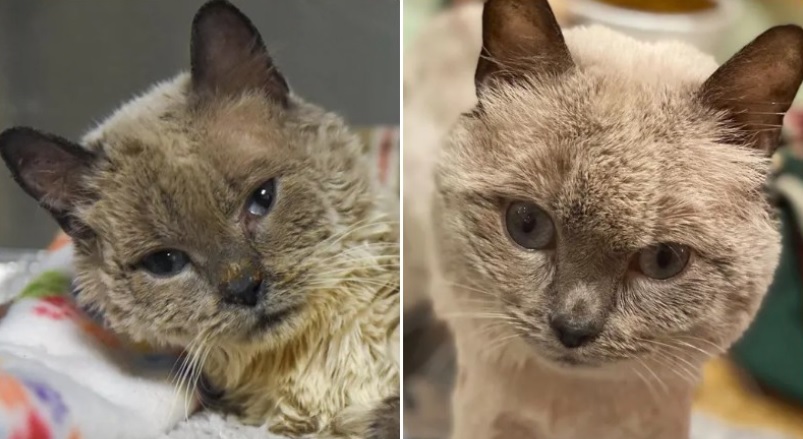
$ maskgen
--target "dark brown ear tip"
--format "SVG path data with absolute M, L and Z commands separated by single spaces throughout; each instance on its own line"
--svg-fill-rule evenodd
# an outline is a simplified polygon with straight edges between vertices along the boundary
M 212 14 L 223 12 L 234 13 L 239 15 L 243 15 L 241 11 L 229 1 L 225 0 L 210 0 L 202 5 L 195 14 L 194 21 L 197 21 Z
M 69 153 L 80 160 L 89 161 L 95 157 L 94 153 L 64 138 L 51 134 L 44 133 L 36 129 L 25 126 L 18 126 L 7 129 L 0 134 L 0 156 L 6 162 L 7 166 L 16 168 L 19 164 L 11 159 L 18 156 L 24 150 L 26 151 L 44 147 L 47 145 L 54 145 L 58 148 Z
M 787 24 L 785 25 L 781 25 L 770 28 L 766 33 L 773 33 L 782 35 L 789 40 L 798 44 L 803 44 L 803 27 L 795 24 Z
M 220 21 L 232 23 L 231 21 L 243 23 L 253 33 L 258 34 L 255 27 L 248 17 L 239 9 L 227 0 L 211 0 L 200 7 L 194 16 L 192 24 L 193 36 L 197 35 L 203 25 Z
M 803 28 L 794 24 L 774 26 L 755 39 L 758 40 L 763 40 L 770 44 L 777 44 L 785 46 L 785 48 L 790 50 L 795 54 L 800 55 L 797 57 L 803 59 Z
M 4 145 L 8 142 L 21 136 L 32 136 L 38 134 L 38 131 L 30 127 L 24 126 L 15 126 L 5 130 L 0 133 L 0 146 Z
M 29 142 L 41 134 L 33 128 L 22 126 L 9 128 L 0 133 L 0 157 L 9 165 L 11 165 L 10 160 L 14 149 L 22 147 Z

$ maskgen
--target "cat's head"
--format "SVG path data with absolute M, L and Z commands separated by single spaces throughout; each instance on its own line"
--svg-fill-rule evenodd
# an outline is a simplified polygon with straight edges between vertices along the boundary
M 225 343 L 277 341 L 328 319 L 347 318 L 341 307 L 357 308 L 372 297 L 359 297 L 359 287 L 345 288 L 343 277 L 354 270 L 370 273 L 384 260 L 375 254 L 388 251 L 375 243 L 389 237 L 387 222 L 380 218 L 371 160 L 339 118 L 295 97 L 272 61 L 256 29 L 242 13 L 225 1 L 212 1 L 201 8 L 193 21 L 191 40 L 191 72 L 158 86 L 128 103 L 77 144 L 27 128 L 9 129 L 0 136 L 0 153 L 21 187 L 44 206 L 74 240 L 81 300 L 100 309 L 114 328 L 149 341 L 184 344 L 195 338 L 218 339 Z
M 752 319 L 772 279 L 780 251 L 778 225 L 765 193 L 770 154 L 777 142 L 781 121 L 803 78 L 803 30 L 793 25 L 769 29 L 718 69 L 712 59 L 681 43 L 642 43 L 600 27 L 572 29 L 563 35 L 544 0 L 489 0 L 483 14 L 483 46 L 475 76 L 479 103 L 472 113 L 461 116 L 439 160 L 435 222 L 450 281 L 462 285 L 462 291 L 475 297 L 469 302 L 486 320 L 490 313 L 535 347 L 537 354 L 560 364 L 601 365 L 662 351 L 671 355 L 720 352 L 738 338 Z

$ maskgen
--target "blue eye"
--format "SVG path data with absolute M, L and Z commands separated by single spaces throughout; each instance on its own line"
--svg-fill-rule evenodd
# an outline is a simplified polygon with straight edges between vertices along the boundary
M 139 266 L 143 269 L 158 277 L 171 277 L 181 272 L 189 262 L 189 258 L 187 254 L 181 251 L 169 249 L 155 252 L 146 256 L 140 261 Z
M 261 217 L 267 215 L 273 206 L 275 197 L 275 179 L 270 179 L 255 190 L 251 195 L 248 200 L 246 208 L 251 215 Z

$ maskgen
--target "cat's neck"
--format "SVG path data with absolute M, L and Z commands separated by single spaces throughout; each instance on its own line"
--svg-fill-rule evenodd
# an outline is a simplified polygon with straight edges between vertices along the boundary
M 535 437 L 547 437 L 557 439 L 572 439 L 588 437 L 603 439 L 639 438 L 680 439 L 688 437 L 693 392 L 700 369 L 688 367 L 679 373 L 676 365 L 669 365 L 656 361 L 651 364 L 646 362 L 624 363 L 601 370 L 587 370 L 555 366 L 531 354 L 521 354 L 532 350 L 518 345 L 518 355 L 485 355 L 475 340 L 465 340 L 458 336 L 458 358 L 460 373 L 456 382 L 456 396 L 453 400 L 460 404 L 478 404 L 482 407 L 464 407 L 455 411 L 457 418 L 462 413 L 471 413 L 473 419 L 456 419 L 453 425 L 466 431 L 456 433 L 453 437 L 514 437 L 517 431 L 537 432 Z

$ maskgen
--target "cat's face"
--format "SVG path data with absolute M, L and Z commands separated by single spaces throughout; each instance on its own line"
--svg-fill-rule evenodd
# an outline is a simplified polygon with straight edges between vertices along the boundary
M 193 72 L 160 85 L 122 108 L 83 140 L 87 152 L 63 140 L 22 129 L 8 131 L 2 149 L 23 187 L 46 206 L 76 240 L 76 260 L 82 301 L 100 308 L 114 328 L 146 340 L 182 344 L 198 339 L 235 343 L 278 341 L 317 323 L 350 299 L 340 286 L 345 273 L 371 262 L 365 256 L 376 252 L 375 247 L 351 248 L 354 241 L 387 232 L 387 227 L 377 224 L 370 163 L 339 119 L 290 95 L 283 78 L 275 70 L 254 27 L 238 11 L 222 1 L 201 9 L 193 24 Z
M 540 356 L 563 365 L 597 366 L 650 355 L 705 357 L 726 348 L 740 335 L 754 315 L 771 280 L 779 255 L 779 233 L 764 188 L 769 170 L 764 147 L 777 139 L 781 108 L 766 103 L 789 102 L 803 77 L 803 52 L 789 53 L 788 46 L 803 48 L 803 30 L 783 27 L 764 35 L 711 77 L 638 80 L 615 72 L 624 63 L 596 64 L 573 51 L 574 60 L 542 2 L 492 2 L 486 3 L 484 41 L 485 52 L 477 71 L 480 107 L 472 114 L 463 116 L 440 158 L 435 221 L 440 231 L 441 252 L 452 281 L 461 285 L 477 312 L 487 316 L 490 311 L 533 346 Z M 769 50 L 776 54 L 768 59 L 785 64 L 781 74 L 766 73 L 767 91 L 742 91 L 742 75 L 754 75 L 749 66 Z M 613 38 L 620 47 L 646 48 L 603 29 L 574 30 L 572 49 L 593 38 Z M 734 108 L 735 99 L 754 92 L 741 107 Z M 749 106 L 761 102 L 763 111 Z

